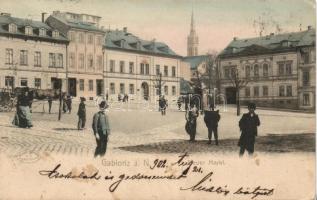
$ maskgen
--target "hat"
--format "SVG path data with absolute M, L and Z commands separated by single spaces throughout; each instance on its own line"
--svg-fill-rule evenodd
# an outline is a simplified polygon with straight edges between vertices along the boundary
M 256 107 L 256 104 L 254 103 L 249 103 L 248 105 L 248 109 L 254 109 L 255 111 Z
M 107 102 L 103 100 L 103 101 L 100 102 L 99 107 L 99 108 L 103 110 L 109 107 L 110 106 L 106 103 Z

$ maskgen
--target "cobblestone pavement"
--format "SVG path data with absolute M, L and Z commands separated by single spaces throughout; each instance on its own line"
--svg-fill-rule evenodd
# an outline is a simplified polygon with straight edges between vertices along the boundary
M 38 155 L 46 153 L 81 156 L 92 156 L 95 148 L 95 140 L 91 128 L 91 121 L 93 114 L 98 109 L 92 104 L 87 105 L 87 121 L 86 129 L 82 131 L 76 130 L 77 119 L 76 112 L 79 105 L 75 102 L 73 106 L 73 110 L 71 114 L 63 114 L 61 122 L 57 120 L 57 102 L 53 106 L 53 114 L 42 113 L 44 107 L 40 104 L 35 104 L 33 110 L 33 119 L 34 127 L 30 129 L 23 129 L 12 126 L 11 123 L 14 113 L 1 113 L 0 118 L 0 153 L 4 153 L 10 157 L 21 159 L 38 159 Z M 108 151 L 112 153 L 129 153 L 121 147 L 133 146 L 147 144 L 156 144 L 170 142 L 174 141 L 187 140 L 188 137 L 184 130 L 185 119 L 184 112 L 177 111 L 176 109 L 169 109 L 166 116 L 161 116 L 159 112 L 152 110 L 130 108 L 121 110 L 113 108 L 109 112 L 111 127 L 112 131 L 108 145 Z M 276 111 L 258 110 L 262 124 L 259 131 L 262 136 L 269 134 L 304 133 L 313 133 L 315 128 L 315 115 L 311 114 L 280 112 Z M 235 138 L 239 138 L 239 132 L 237 128 L 238 121 L 240 117 L 235 116 L 235 109 L 230 107 L 225 112 L 221 111 L 221 122 L 219 126 L 220 139 Z M 207 140 L 207 131 L 203 121 L 203 117 L 199 117 L 197 129 L 197 140 Z

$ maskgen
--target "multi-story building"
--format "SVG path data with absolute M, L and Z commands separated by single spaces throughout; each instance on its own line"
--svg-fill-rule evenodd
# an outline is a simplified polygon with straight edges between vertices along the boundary
M 69 12 L 63 12 L 55 11 L 46 19 L 46 23 L 50 26 L 58 30 L 63 34 L 66 35 L 70 42 L 67 49 L 67 67 L 68 67 L 66 75 L 68 84 L 68 93 L 72 96 L 76 97 L 84 96 L 92 99 L 97 96 L 104 94 L 104 82 L 103 69 L 104 65 L 103 60 L 103 51 L 104 31 L 99 28 L 100 17 L 92 15 L 71 13 Z
M 27 86 L 32 88 L 51 89 L 58 89 L 61 82 L 63 91 L 66 91 L 66 53 L 67 45 L 69 42 L 66 37 L 57 30 L 50 27 L 46 24 L 40 21 L 35 21 L 27 19 L 16 18 L 7 13 L 1 13 L 0 18 L 0 88 L 6 88 L 23 87 Z
M 315 52 L 315 30 L 309 26 L 307 30 L 299 32 L 289 33 L 276 35 L 272 34 L 262 37 L 243 39 L 234 38 L 232 42 L 223 50 L 219 56 L 219 64 L 221 75 L 221 92 L 227 96 L 227 103 L 236 103 L 237 85 L 232 84 L 232 79 L 238 81 L 243 88 L 239 92 L 239 101 L 243 104 L 253 101 L 259 106 L 263 106 L 296 109 L 315 109 Z
M 127 31 L 127 27 L 122 30 L 108 30 L 106 33 L 104 48 L 105 76 L 106 89 L 110 99 L 117 99 L 118 94 L 127 94 L 131 97 L 136 96 L 136 97 L 152 101 L 159 95 L 160 75 L 161 73 L 161 92 L 167 99 L 175 98 L 175 100 L 180 93 L 180 74 L 182 63 L 181 61 L 182 57 L 173 52 L 166 44 L 160 42 L 143 40 L 132 34 Z

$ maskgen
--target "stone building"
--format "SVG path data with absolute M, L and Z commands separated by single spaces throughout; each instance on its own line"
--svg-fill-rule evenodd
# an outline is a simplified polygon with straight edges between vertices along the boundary
M 58 30 L 70 40 L 70 42 L 67 48 L 67 71 L 66 76 L 68 84 L 68 92 L 71 96 L 78 97 L 83 96 L 92 99 L 97 96 L 104 94 L 103 57 L 103 44 L 105 32 L 99 27 L 99 24 L 101 17 L 85 14 L 79 14 L 67 12 L 54 11 L 46 20 L 46 22 L 49 26 Z
M 156 40 L 149 41 L 141 39 L 127 31 L 127 27 L 122 30 L 109 30 L 106 32 L 104 48 L 105 76 L 106 93 L 111 101 L 117 99 L 119 94 L 121 95 L 128 94 L 131 99 L 146 100 L 155 101 L 159 94 L 159 87 L 160 73 L 161 75 L 161 94 L 165 96 L 168 99 L 176 99 L 180 92 L 180 77 L 181 67 L 186 64 L 181 61 L 181 57 L 174 52 L 164 43 L 154 41 Z
M 43 22 L 13 17 L 8 13 L 2 13 L 0 17 L 0 88 L 6 88 L 11 89 L 15 87 L 26 87 L 46 89 L 55 88 L 53 89 L 58 89 L 61 81 L 63 91 L 66 91 L 66 50 L 69 42 L 67 39 L 59 30 L 52 28 Z
M 218 66 L 221 73 L 221 92 L 226 95 L 227 103 L 236 103 L 237 97 L 236 98 L 237 90 L 231 81 L 236 68 L 239 76 L 238 80 L 243 83 L 245 87 L 240 90 L 240 101 L 243 105 L 249 102 L 254 102 L 259 106 L 296 109 L 309 109 L 313 110 L 315 107 L 315 60 L 315 30 L 309 26 L 307 30 L 303 31 L 276 35 L 272 34 L 266 36 L 254 38 L 242 39 L 234 38 L 228 46 L 220 53 Z

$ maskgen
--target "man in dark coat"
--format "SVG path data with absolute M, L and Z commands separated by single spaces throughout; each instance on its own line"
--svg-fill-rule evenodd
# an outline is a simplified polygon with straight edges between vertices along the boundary
M 93 118 L 93 122 L 92 126 L 94 134 L 96 139 L 97 147 L 96 147 L 94 156 L 96 157 L 99 156 L 104 156 L 106 152 L 108 140 L 108 138 L 110 134 L 110 129 L 109 118 L 107 114 L 105 113 L 105 109 L 109 107 L 108 106 L 105 101 L 101 101 L 101 102 L 99 105 L 100 111 L 95 114 Z
M 51 114 L 52 102 L 52 97 L 50 96 L 48 96 L 49 112 L 49 114 Z
M 86 116 L 86 112 L 85 103 L 84 103 L 86 99 L 84 97 L 80 97 L 81 102 L 80 102 L 77 114 L 79 118 L 78 123 L 78 130 L 81 130 L 85 128 Z
M 218 123 L 220 119 L 219 110 L 215 111 L 214 110 L 214 105 L 212 104 L 211 103 L 210 108 L 213 110 L 209 111 L 205 111 L 205 113 L 204 120 L 206 125 L 208 129 L 208 140 L 209 138 L 208 144 L 211 144 L 212 133 L 214 133 L 215 140 L 215 144 L 218 145 L 218 133 L 217 129 L 218 127 Z
M 239 122 L 240 132 L 241 130 L 241 135 L 238 144 L 239 147 L 240 145 L 240 150 L 239 155 L 242 157 L 246 149 L 251 156 L 254 152 L 254 148 L 255 138 L 257 135 L 257 127 L 260 126 L 260 121 L 258 115 L 254 112 L 257 106 L 253 103 L 249 103 L 248 108 L 249 112 L 244 114 L 243 115 Z
M 69 95 L 67 95 L 67 97 L 66 102 L 69 113 L 70 115 L 72 108 L 72 97 Z
M 159 110 L 160 110 L 162 115 L 166 115 L 166 111 L 167 105 L 168 107 L 167 101 L 164 96 L 161 96 L 159 100 Z

